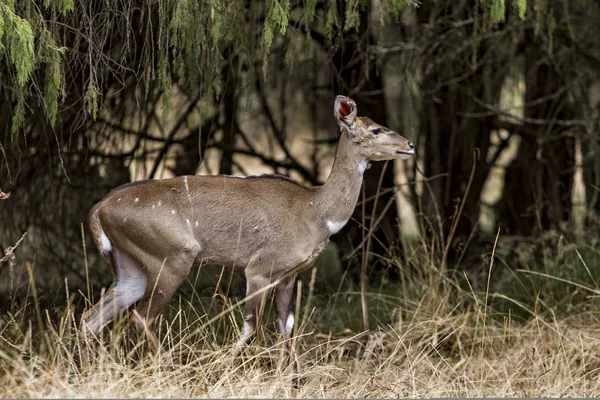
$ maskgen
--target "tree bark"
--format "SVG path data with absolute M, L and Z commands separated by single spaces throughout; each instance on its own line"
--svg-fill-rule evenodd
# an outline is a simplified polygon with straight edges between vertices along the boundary
M 525 32 L 527 45 L 525 56 L 525 82 L 526 86 L 524 115 L 526 120 L 523 131 L 527 133 L 523 135 L 517 157 L 507 168 L 505 176 L 505 185 L 498 212 L 500 222 L 505 228 L 505 233 L 516 235 L 534 235 L 551 228 L 561 229 L 561 223 L 568 220 L 571 208 L 571 190 L 573 182 L 574 152 L 574 140 L 564 135 L 564 127 L 553 122 L 557 120 L 573 118 L 573 111 L 565 92 L 558 96 L 551 96 L 564 86 L 564 81 L 536 39 L 532 28 Z M 547 100 L 540 102 L 543 97 L 551 97 Z M 547 121 L 540 124 L 540 120 Z
M 423 167 L 425 177 L 440 176 L 423 188 L 422 200 L 423 211 L 434 228 L 442 227 L 435 233 L 442 236 L 437 243 L 444 244 L 451 239 L 447 262 L 449 267 L 468 237 L 476 230 L 480 212 L 480 197 L 486 180 L 493 165 L 487 157 L 491 142 L 490 135 L 496 128 L 497 114 L 489 110 L 498 107 L 502 87 L 511 66 L 506 60 L 516 50 L 510 36 L 483 38 L 460 54 L 455 49 L 460 48 L 465 49 L 465 38 L 473 38 L 474 24 L 462 24 L 449 30 L 442 24 L 434 25 L 443 32 L 431 32 L 423 28 L 434 19 L 468 21 L 474 18 L 473 9 L 464 2 L 462 8 L 445 9 L 441 5 L 429 4 L 417 10 L 422 34 L 425 38 L 420 40 L 421 46 L 438 48 L 436 52 L 430 54 L 423 60 L 421 87 L 423 101 L 420 115 L 421 147 L 420 152 L 424 152 Z M 469 177 L 474 166 L 475 170 L 468 194 Z M 456 226 L 452 239 L 448 237 L 454 222 Z M 462 215 L 457 215 L 460 205 L 464 201 Z M 444 43 L 439 42 L 441 34 L 444 38 Z

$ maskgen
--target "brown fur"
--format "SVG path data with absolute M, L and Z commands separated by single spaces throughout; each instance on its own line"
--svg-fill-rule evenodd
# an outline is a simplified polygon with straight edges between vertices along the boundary
M 97 333 L 107 321 L 97 316 L 103 313 L 110 318 L 127 308 L 136 297 L 135 285 L 147 282 L 132 321 L 136 327 L 150 326 L 171 298 L 177 288 L 188 275 L 193 264 L 201 262 L 216 265 L 243 269 L 248 282 L 248 299 L 245 305 L 245 331 L 238 347 L 251 337 L 255 329 L 259 312 L 269 292 L 265 287 L 276 281 L 278 319 L 285 338 L 292 332 L 285 331 L 287 320 L 293 313 L 293 284 L 296 273 L 312 264 L 330 238 L 351 216 L 357 201 L 367 160 L 389 159 L 410 156 L 413 146 L 404 138 L 367 118 L 356 117 L 356 105 L 351 100 L 338 96 L 335 111 L 342 130 L 334 165 L 326 184 L 310 188 L 282 176 L 266 175 L 245 178 L 226 176 L 191 176 L 149 181 L 120 187 L 110 193 L 92 209 L 90 219 L 92 233 L 99 248 L 103 246 L 101 236 L 103 231 L 110 242 L 117 282 L 107 293 L 108 300 L 102 300 L 84 316 L 83 323 L 90 333 Z M 151 346 L 158 348 L 158 341 L 154 333 L 149 332 Z M 377 135 L 368 130 L 375 125 L 384 132 Z M 105 311 L 112 305 L 112 312 Z

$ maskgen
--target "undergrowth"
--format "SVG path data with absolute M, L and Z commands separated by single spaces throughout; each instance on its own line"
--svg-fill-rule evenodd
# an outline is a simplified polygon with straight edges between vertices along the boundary
M 267 309 L 259 335 L 239 358 L 234 359 L 229 351 L 240 332 L 243 297 L 236 288 L 243 282 L 228 271 L 216 271 L 217 284 L 210 290 L 196 291 L 197 276 L 191 277 L 171 303 L 159 325 L 159 335 L 168 357 L 159 357 L 148 350 L 143 337 L 128 325 L 126 315 L 114 322 L 94 340 L 85 342 L 76 328 L 82 307 L 87 306 L 87 294 L 64 287 L 64 303 L 40 302 L 34 279 L 30 280 L 27 295 L 14 296 L 0 314 L 0 396 L 4 398 L 29 397 L 469 397 L 584 397 L 600 395 L 600 331 L 598 305 L 599 253 L 594 235 L 576 243 L 556 234 L 534 241 L 515 240 L 498 235 L 490 249 L 482 254 L 479 265 L 439 272 L 439 256 L 424 239 L 407 245 L 401 256 L 382 261 L 399 270 L 399 282 L 382 279 L 370 282 L 367 298 L 372 330 L 363 333 L 359 285 L 345 275 L 332 287 L 324 291 L 318 268 L 304 272 L 297 286 L 296 333 L 293 341 L 299 366 L 296 386 L 276 332 L 271 305 Z M 29 268 L 31 277 L 35 278 L 36 268 Z

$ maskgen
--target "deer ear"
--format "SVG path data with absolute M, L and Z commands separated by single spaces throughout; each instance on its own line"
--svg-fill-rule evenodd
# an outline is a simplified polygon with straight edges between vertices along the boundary
M 357 108 L 355 102 L 351 99 L 345 96 L 337 95 L 334 106 L 334 113 L 337 119 L 340 126 L 349 130 L 350 130 L 355 120 L 357 113 Z

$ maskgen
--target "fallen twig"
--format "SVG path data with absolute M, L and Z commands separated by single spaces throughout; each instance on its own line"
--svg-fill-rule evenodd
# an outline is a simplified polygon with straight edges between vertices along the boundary
M 20 239 L 18 240 L 14 246 L 10 246 L 4 250 L 4 257 L 0 259 L 0 263 L 4 262 L 8 262 L 10 266 L 14 266 L 14 261 L 16 258 L 14 254 L 14 252 L 16 249 L 22 242 L 27 234 L 27 232 L 24 232 Z

